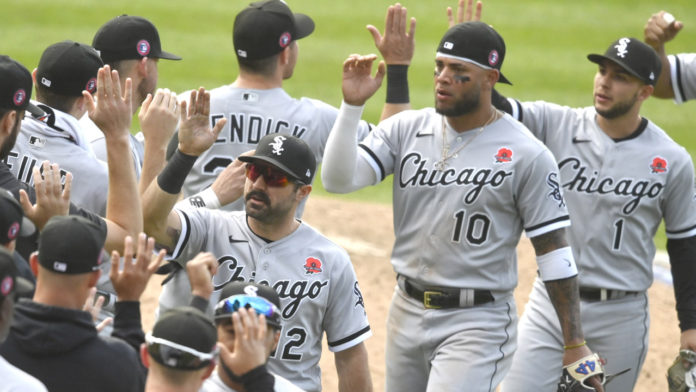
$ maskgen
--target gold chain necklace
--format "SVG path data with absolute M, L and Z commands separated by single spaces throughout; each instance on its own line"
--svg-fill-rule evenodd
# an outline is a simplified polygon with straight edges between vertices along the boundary
M 442 156 L 440 160 L 436 162 L 434 166 L 436 170 L 443 171 L 447 166 L 447 161 L 458 153 L 471 143 L 476 137 L 482 133 L 486 126 L 492 123 L 497 116 L 498 110 L 494 108 L 492 115 L 487 122 L 480 127 L 472 137 L 468 140 L 460 147 L 450 154 L 449 151 L 449 144 L 446 139 L 446 135 L 445 116 L 442 116 Z

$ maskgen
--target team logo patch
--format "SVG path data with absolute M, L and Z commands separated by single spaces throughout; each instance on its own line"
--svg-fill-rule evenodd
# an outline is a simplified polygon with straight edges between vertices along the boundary
M 7 234 L 7 236 L 10 241 L 16 238 L 17 234 L 19 233 L 20 227 L 19 222 L 15 222 L 11 224 Z
M 24 89 L 18 89 L 13 96 L 13 101 L 16 106 L 20 106 L 21 105 L 25 102 L 26 98 L 26 93 Z
M 488 60 L 489 65 L 494 66 L 498 64 L 499 60 L 499 53 L 496 51 L 498 50 L 493 50 L 489 53 Z
M 274 142 L 270 144 L 272 148 L 272 153 L 279 156 L 281 155 L 282 151 L 284 151 L 283 145 L 283 141 L 287 140 L 287 138 L 279 135 L 279 136 L 274 137 Z
M 84 89 L 90 93 L 92 93 L 96 92 L 97 86 L 97 82 L 96 78 L 93 77 L 87 82 Z
M 8 276 L 4 278 L 0 284 L 0 294 L 1 292 L 3 296 L 5 296 L 11 292 L 13 288 L 13 283 L 14 283 L 13 279 L 9 276 Z
M 658 174 L 667 172 L 667 161 L 664 159 L 660 157 L 655 157 L 653 160 L 651 166 L 650 164 L 651 173 Z
M 286 47 L 290 44 L 291 40 L 291 35 L 289 32 L 285 32 L 283 33 L 282 33 L 279 39 L 279 45 L 281 48 L 285 48 Z
M 304 267 L 306 271 L 306 274 L 311 274 L 318 273 L 322 272 L 322 263 L 319 259 L 312 257 L 308 257 L 306 260 Z
M 565 204 L 558 179 L 558 174 L 552 171 L 547 177 L 546 182 L 551 190 L 547 195 L 547 197 L 557 202 L 559 208 L 565 207 Z
M 354 284 L 354 294 L 356 295 L 357 299 L 355 304 L 354 305 L 355 307 L 359 306 L 363 307 L 363 310 L 365 307 L 363 297 L 357 281 Z
M 453 45 L 454 46 L 452 42 L 451 42 L 448 41 L 443 44 L 444 49 L 448 49 L 449 50 L 453 49 Z
M 513 154 L 511 150 L 503 147 L 504 148 L 500 148 L 495 156 L 495 163 L 507 163 L 512 162 L 512 158 Z
M 150 52 L 151 48 L 150 43 L 146 40 L 141 40 L 137 43 L 136 48 L 137 52 L 142 56 L 147 56 Z

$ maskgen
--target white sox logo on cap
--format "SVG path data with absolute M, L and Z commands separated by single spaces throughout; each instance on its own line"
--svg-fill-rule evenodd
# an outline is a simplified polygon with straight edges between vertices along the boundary
M 283 141 L 287 139 L 283 136 L 277 136 L 273 138 L 274 142 L 269 144 L 273 147 L 272 153 L 276 155 L 280 156 L 284 149 L 282 145 L 283 145 Z
M 146 40 L 141 40 L 137 43 L 137 47 L 136 49 L 139 54 L 143 56 L 145 56 L 149 54 L 151 49 L 150 43 Z
M 258 293 L 258 288 L 252 285 L 247 285 L 249 286 L 245 286 L 243 290 L 246 295 L 251 296 L 258 296 L 257 291 Z
M 630 43 L 630 39 L 628 38 L 621 38 L 618 44 L 614 46 L 617 50 L 617 56 L 622 58 L 626 58 L 625 57 L 628 52 L 627 48 L 629 43 Z

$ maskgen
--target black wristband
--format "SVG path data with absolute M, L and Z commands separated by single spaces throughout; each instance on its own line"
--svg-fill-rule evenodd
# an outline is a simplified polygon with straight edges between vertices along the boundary
M 177 149 L 170 159 L 165 167 L 157 177 L 157 182 L 162 190 L 170 194 L 177 194 L 181 192 L 185 179 L 195 162 L 197 158 L 196 156 L 186 155 Z
M 275 378 L 266 369 L 265 365 L 262 365 L 255 368 L 241 376 L 241 380 L 245 390 L 250 391 L 264 392 L 267 391 L 271 392 L 274 390 Z
M 386 103 L 399 104 L 410 103 L 409 97 L 408 77 L 408 65 L 387 65 L 387 80 Z

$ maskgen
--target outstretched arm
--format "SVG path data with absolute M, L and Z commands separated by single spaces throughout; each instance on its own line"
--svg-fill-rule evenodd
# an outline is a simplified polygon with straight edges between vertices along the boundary
M 385 72 L 383 61 L 379 64 L 377 73 L 375 77 L 371 76 L 373 62 L 377 59 L 375 55 L 362 56 L 353 54 L 344 62 L 342 87 L 344 100 L 327 142 L 322 167 L 322 183 L 328 191 L 338 193 L 347 193 L 375 183 L 375 173 L 364 161 L 357 158 L 357 137 L 358 125 L 365 102 L 374 94 L 381 84 Z
M 360 344 L 342 351 L 335 353 L 335 361 L 339 382 L 339 392 L 357 391 L 368 392 L 373 390 L 371 377 L 369 370 L 367 349 L 362 341 Z
M 674 98 L 674 92 L 672 87 L 671 78 L 670 66 L 665 49 L 665 43 L 673 39 L 683 27 L 683 23 L 675 20 L 673 16 L 665 11 L 660 11 L 650 17 L 644 28 L 644 39 L 646 43 L 654 48 L 660 56 L 662 64 L 662 70 L 655 86 L 653 95 L 659 98 Z
M 130 79 L 126 79 L 124 91 L 121 90 L 118 72 L 106 65 L 98 71 L 96 100 L 87 92 L 83 90 L 83 95 L 87 102 L 89 116 L 104 134 L 107 147 L 107 158 L 109 181 L 106 216 L 107 232 L 105 247 L 108 251 L 121 249 L 125 236 L 136 237 L 142 230 L 142 212 L 131 154 L 129 138 L 132 118 L 132 83 Z
M 143 103 L 138 116 L 144 137 L 144 155 L 150 159 L 144 160 L 139 183 L 139 194 L 143 194 L 151 182 L 167 163 L 165 158 L 167 146 L 176 128 L 179 118 L 179 108 L 176 94 L 167 89 L 157 89 L 155 95 L 148 94 L 148 95 Z
M 579 292 L 576 275 L 566 278 L 544 281 L 546 288 L 559 320 L 564 340 L 564 347 L 563 366 L 568 365 L 592 354 L 591 350 L 585 343 L 581 325 L 579 302 Z M 564 248 L 569 250 L 565 235 L 565 229 L 558 229 L 530 239 L 534 247 L 537 259 L 556 251 L 563 252 Z M 604 392 L 599 376 L 595 376 L 588 381 L 597 391 Z M 552 263 L 558 260 L 546 260 L 545 262 Z
M 212 130 L 209 125 L 210 94 L 202 87 L 197 90 L 192 90 L 189 105 L 183 100 L 180 104 L 180 118 L 179 142 L 177 150 L 159 175 L 150 184 L 143 195 L 143 207 L 145 223 L 145 232 L 154 237 L 157 243 L 171 250 L 179 238 L 181 226 L 177 213 L 171 210 L 177 201 L 185 178 L 191 169 L 197 157 L 205 151 L 213 144 L 226 121 L 225 119 L 218 121 Z

